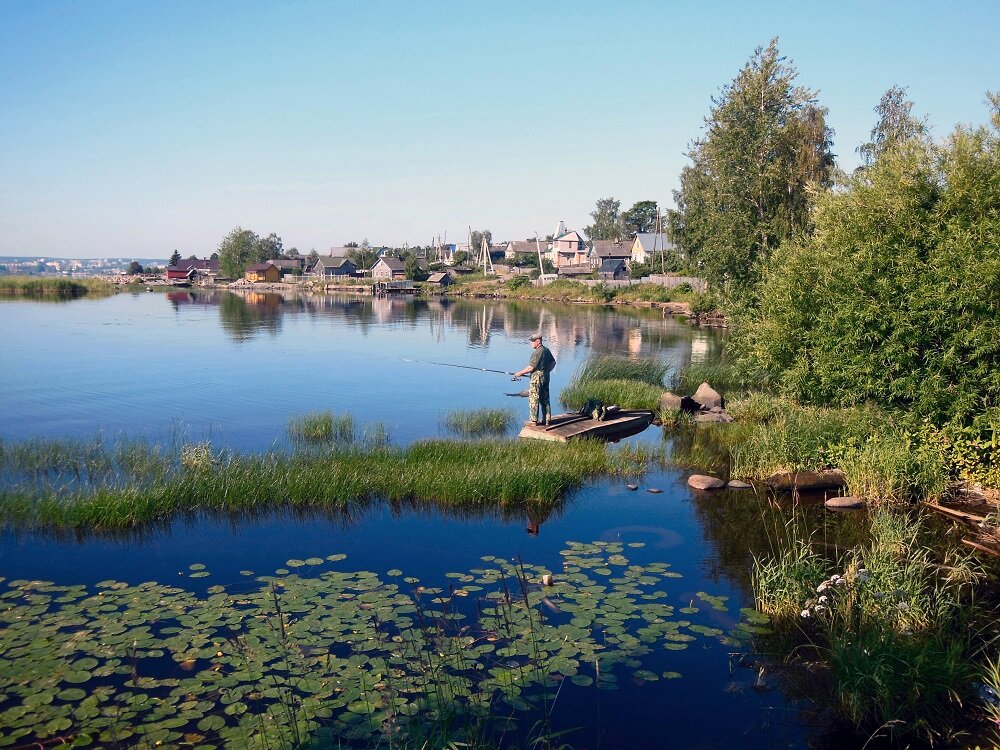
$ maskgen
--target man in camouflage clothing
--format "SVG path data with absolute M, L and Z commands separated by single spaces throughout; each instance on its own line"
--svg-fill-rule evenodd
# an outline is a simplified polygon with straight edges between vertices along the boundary
M 550 423 L 551 413 L 549 394 L 549 387 L 550 373 L 556 363 L 555 359 L 547 347 L 542 344 L 542 338 L 540 334 L 533 334 L 530 338 L 533 353 L 526 367 L 514 373 L 515 379 L 530 373 L 529 398 L 529 418 L 537 425 Z

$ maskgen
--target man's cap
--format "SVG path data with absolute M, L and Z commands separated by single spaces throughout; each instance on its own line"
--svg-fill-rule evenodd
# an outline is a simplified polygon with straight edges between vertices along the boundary
M 533 334 L 529 337 L 529 341 L 540 341 L 542 338 L 541 334 Z

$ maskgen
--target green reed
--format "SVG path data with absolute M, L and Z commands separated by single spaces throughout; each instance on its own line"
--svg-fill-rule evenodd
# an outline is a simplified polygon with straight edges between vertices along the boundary
M 380 498 L 390 501 L 427 501 L 450 507 L 505 509 L 531 505 L 538 508 L 552 507 L 589 477 L 611 474 L 634 474 L 644 470 L 645 457 L 628 448 L 609 450 L 602 444 L 586 441 L 562 445 L 527 441 L 460 441 L 433 440 L 402 447 L 333 444 L 328 450 L 297 450 L 254 455 L 216 453 L 208 443 L 181 446 L 176 455 L 127 453 L 131 458 L 122 462 L 122 451 L 97 444 L 48 442 L 40 445 L 60 460 L 47 472 L 40 470 L 40 457 L 13 444 L 2 445 L 8 480 L 0 491 L 0 521 L 9 525 L 85 529 L 123 529 L 197 511 L 237 512 L 290 508 L 346 508 L 352 504 Z M 86 463 L 108 467 L 105 471 L 79 474 L 70 484 L 60 481 L 62 466 Z
M 336 415 L 329 411 L 322 411 L 294 417 L 288 420 L 287 432 L 293 443 L 318 444 L 334 442 L 347 443 L 353 442 L 355 438 L 355 426 L 353 418 L 350 414 Z
M 51 297 L 63 299 L 70 299 L 88 295 L 109 295 L 113 293 L 114 289 L 113 285 L 104 280 L 89 278 L 74 278 L 15 276 L 0 276 L 0 295 L 19 296 L 34 298 Z
M 449 431 L 459 436 L 472 437 L 478 437 L 490 435 L 502 435 L 508 432 L 515 423 L 515 415 L 511 409 L 482 408 L 469 410 L 455 410 L 447 413 L 442 420 L 443 426 Z

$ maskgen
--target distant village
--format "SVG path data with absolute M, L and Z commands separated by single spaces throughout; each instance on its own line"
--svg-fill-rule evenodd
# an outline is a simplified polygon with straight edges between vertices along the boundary
M 445 287 L 461 275 L 481 274 L 502 276 L 531 275 L 541 284 L 560 278 L 593 279 L 604 281 L 628 281 L 636 270 L 648 274 L 650 262 L 677 255 L 666 233 L 637 233 L 627 240 L 590 240 L 580 231 L 567 228 L 561 221 L 556 231 L 546 239 L 517 240 L 493 243 L 488 232 L 470 232 L 470 242 L 449 244 L 437 241 L 427 247 L 409 248 L 372 247 L 366 243 L 332 247 L 322 254 L 314 250 L 305 256 L 294 249 L 280 252 L 278 257 L 247 265 L 240 279 L 225 275 L 218 252 L 204 259 L 193 256 L 181 259 L 178 252 L 170 260 L 141 262 L 135 259 L 70 260 L 37 258 L 0 259 L 0 274 L 122 277 L 139 276 L 147 283 L 158 279 L 164 283 L 209 286 L 234 283 L 254 284 L 309 280 L 339 282 L 364 279 L 397 286 L 418 280 Z

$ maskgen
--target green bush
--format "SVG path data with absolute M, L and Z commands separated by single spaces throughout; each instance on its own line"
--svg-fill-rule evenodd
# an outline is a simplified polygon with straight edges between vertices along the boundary
M 941 145 L 916 138 L 882 154 L 874 165 L 853 175 L 844 189 L 819 196 L 813 218 L 816 227 L 810 235 L 782 244 L 767 265 L 759 290 L 759 302 L 736 311 L 733 344 L 742 365 L 803 403 L 844 406 L 873 402 L 889 409 L 910 410 L 939 426 L 951 423 L 967 426 L 986 411 L 1000 406 L 1000 277 L 1000 135 L 1000 99 L 994 99 L 993 127 L 959 128 Z

